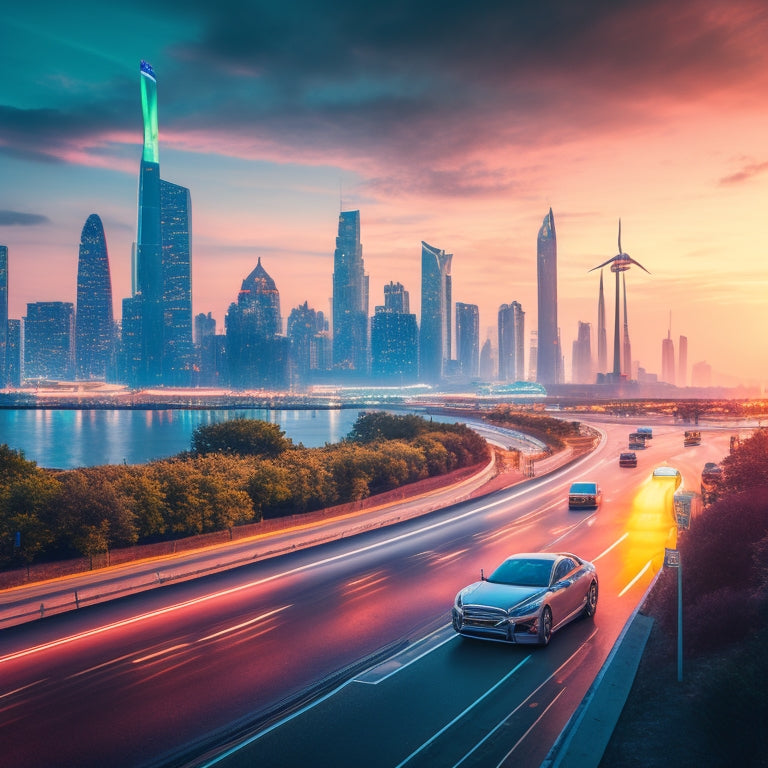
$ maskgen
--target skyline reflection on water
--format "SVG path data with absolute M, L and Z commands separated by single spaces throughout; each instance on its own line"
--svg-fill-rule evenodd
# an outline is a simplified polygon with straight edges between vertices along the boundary
M 0 409 L 0 443 L 23 452 L 26 459 L 35 461 L 41 467 L 66 469 L 83 466 L 124 463 L 133 464 L 171 456 L 189 449 L 193 431 L 197 427 L 243 416 L 279 424 L 288 438 L 307 447 L 316 447 L 341 441 L 349 432 L 362 409 L 335 410 L 210 409 L 206 410 L 169 409 L 161 410 L 86 410 Z

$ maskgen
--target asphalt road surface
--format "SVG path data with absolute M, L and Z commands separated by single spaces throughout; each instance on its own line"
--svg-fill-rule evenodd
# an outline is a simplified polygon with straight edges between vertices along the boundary
M 367 766 L 538 765 L 588 688 L 661 563 L 665 547 L 676 545 L 675 525 L 664 505 L 665 491 L 649 481 L 653 468 L 665 462 L 681 470 L 686 488 L 698 490 L 701 467 L 726 455 L 730 432 L 702 430 L 702 446 L 683 449 L 681 427 L 659 424 L 636 469 L 619 469 L 618 456 L 634 426 L 603 425 L 608 439 L 592 454 L 558 472 L 406 522 L 215 575 L 0 632 L 0 764 L 11 766 L 147 766 L 152 765 Z M 568 550 L 595 562 L 601 580 L 596 619 L 576 621 L 556 634 L 546 650 L 459 639 L 449 627 L 454 593 L 516 551 Z M 605 498 L 599 511 L 568 511 L 566 497 L 570 481 L 592 478 L 601 482 Z

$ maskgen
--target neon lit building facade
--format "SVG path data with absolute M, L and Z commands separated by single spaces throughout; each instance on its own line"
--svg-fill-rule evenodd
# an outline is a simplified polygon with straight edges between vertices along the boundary
M 163 371 L 163 279 L 161 213 L 161 196 L 157 104 L 157 81 L 152 67 L 143 60 L 140 65 L 141 100 L 144 131 L 143 149 L 139 176 L 137 240 L 135 266 L 135 280 L 136 292 L 141 298 L 139 303 L 140 323 L 140 361 L 136 384 L 143 386 L 150 386 L 162 383 Z

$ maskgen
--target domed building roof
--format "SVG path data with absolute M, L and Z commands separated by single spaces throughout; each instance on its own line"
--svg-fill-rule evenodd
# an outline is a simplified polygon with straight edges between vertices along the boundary
M 259 258 L 256 266 L 252 272 L 242 281 L 241 293 L 246 292 L 256 294 L 270 293 L 276 291 L 276 284 L 263 267 Z

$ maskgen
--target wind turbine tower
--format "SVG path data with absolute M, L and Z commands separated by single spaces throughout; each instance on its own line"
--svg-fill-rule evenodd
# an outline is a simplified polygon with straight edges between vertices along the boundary
M 620 274 L 626 272 L 634 264 L 650 274 L 650 272 L 638 262 L 622 251 L 621 242 L 621 222 L 619 218 L 618 237 L 618 254 L 589 271 L 600 269 L 610 264 L 611 271 L 615 273 L 615 308 L 613 366 L 612 377 L 614 381 L 619 381 L 621 376 L 621 355 L 622 339 L 620 331 Z M 628 347 L 628 330 L 627 328 L 625 340 Z M 626 292 L 625 294 L 625 319 L 626 317 Z

